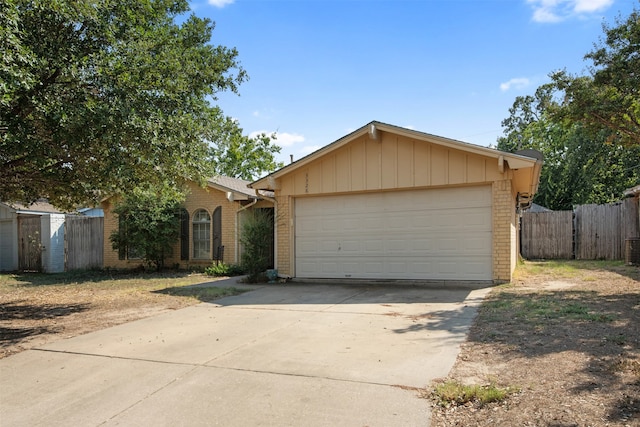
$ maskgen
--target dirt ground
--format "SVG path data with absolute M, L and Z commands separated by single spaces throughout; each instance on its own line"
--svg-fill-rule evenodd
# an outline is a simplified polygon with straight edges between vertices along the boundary
M 447 379 L 469 384 L 492 384 L 517 390 L 505 400 L 482 406 L 473 402 L 463 406 L 433 407 L 432 427 L 457 426 L 542 426 L 555 427 L 640 426 L 640 269 L 616 263 L 575 262 L 527 262 L 517 270 L 513 283 L 495 288 L 480 310 L 455 365 Z M 213 280 L 205 275 L 184 275 L 175 276 L 107 277 L 71 277 L 59 282 L 47 280 L 45 275 L 0 276 L 0 358 L 47 343 L 198 303 L 203 298 L 181 296 L 172 291 L 187 285 Z
M 495 288 L 481 309 L 468 338 L 448 378 L 465 384 L 494 385 L 504 388 L 510 387 L 517 390 L 504 401 L 482 405 L 471 403 L 462 406 L 436 407 L 432 413 L 432 426 L 547 426 L 551 427 L 640 426 L 640 268 L 619 264 L 575 261 L 562 263 L 528 262 L 517 270 L 514 283 Z
M 217 279 L 201 274 L 151 274 L 147 273 L 121 274 L 91 272 L 84 274 L 45 275 L 41 274 L 0 275 L 0 359 L 25 350 L 58 340 L 75 336 L 199 303 L 198 295 L 181 296 L 179 290 L 187 285 L 208 282 Z

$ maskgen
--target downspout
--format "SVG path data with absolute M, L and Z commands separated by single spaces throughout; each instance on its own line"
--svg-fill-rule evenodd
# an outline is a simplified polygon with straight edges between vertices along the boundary
M 240 206 L 240 208 L 236 211 L 235 230 L 235 236 L 236 234 L 235 243 L 235 256 L 236 264 L 240 264 L 239 253 L 239 216 L 241 212 L 251 207 L 256 204 L 259 200 L 257 197 L 255 200 L 248 204 L 244 206 Z

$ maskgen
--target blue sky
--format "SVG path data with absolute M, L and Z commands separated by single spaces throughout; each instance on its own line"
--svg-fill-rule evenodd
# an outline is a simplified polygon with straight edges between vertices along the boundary
M 582 58 L 602 36 L 602 22 L 614 24 L 617 16 L 626 17 L 640 3 L 636 0 L 244 0 L 203 0 L 190 2 L 195 15 L 212 19 L 216 23 L 212 43 L 238 48 L 240 62 L 251 78 L 240 87 L 240 96 L 228 93 L 221 94 L 217 102 L 227 115 L 236 118 L 246 133 L 277 132 L 277 144 L 283 147 L 278 159 L 288 163 L 290 154 L 298 159 L 374 120 L 484 146 L 492 145 L 502 133 L 501 124 L 517 95 L 533 94 L 538 86 L 548 81 L 548 73 L 560 69 L 585 75 L 589 63 Z

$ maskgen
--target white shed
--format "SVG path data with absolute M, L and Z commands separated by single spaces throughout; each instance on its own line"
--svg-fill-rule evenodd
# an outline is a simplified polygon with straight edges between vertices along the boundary
M 13 204 L 0 203 L 0 271 L 31 270 L 53 273 L 64 271 L 65 264 L 64 259 L 64 231 L 65 215 L 47 202 L 41 201 L 28 206 Z

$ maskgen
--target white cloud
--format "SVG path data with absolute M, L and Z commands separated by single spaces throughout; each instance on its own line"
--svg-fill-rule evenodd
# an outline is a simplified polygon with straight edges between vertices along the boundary
M 270 136 L 275 133 L 275 142 L 278 146 L 283 147 L 288 147 L 301 142 L 305 142 L 305 137 L 302 135 L 294 133 L 268 131 L 264 130 L 250 132 L 249 137 L 255 137 L 263 133 Z
M 235 0 L 208 0 L 208 2 L 209 4 L 219 8 L 223 8 L 224 7 L 227 5 L 234 3 Z
M 320 145 L 310 145 L 302 147 L 298 152 L 304 156 L 311 153 L 316 151 L 323 147 Z
M 530 85 L 530 80 L 527 78 L 521 77 L 523 78 L 513 78 L 506 82 L 500 84 L 501 91 L 505 92 L 511 89 L 523 89 Z
M 598 12 L 604 10 L 608 8 L 613 4 L 614 0 L 575 0 L 574 11 L 578 13 L 587 13 Z
M 276 135 L 276 143 L 283 147 L 287 147 L 297 143 L 304 142 L 306 138 L 302 135 L 293 133 L 288 133 L 284 132 L 282 133 L 278 132 Z
M 533 8 L 533 21 L 543 23 L 553 23 L 560 22 L 571 17 L 600 12 L 608 8 L 613 4 L 614 0 L 526 0 Z

